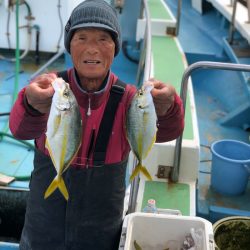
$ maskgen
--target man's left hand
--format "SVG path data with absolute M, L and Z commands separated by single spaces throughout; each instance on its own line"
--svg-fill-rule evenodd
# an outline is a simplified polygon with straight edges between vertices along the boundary
M 174 101 L 176 91 L 174 87 L 172 85 L 164 83 L 158 80 L 152 79 L 149 80 L 149 81 L 154 87 L 151 91 L 156 111 L 157 116 L 164 116 L 172 105 Z

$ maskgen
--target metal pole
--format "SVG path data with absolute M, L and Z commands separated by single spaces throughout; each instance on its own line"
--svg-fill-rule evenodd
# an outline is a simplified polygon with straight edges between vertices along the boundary
M 236 9 L 238 0 L 234 0 L 233 6 L 233 10 L 232 17 L 229 30 L 229 44 L 232 44 L 233 43 L 233 39 L 235 26 L 235 21 Z
M 34 73 L 31 76 L 29 81 L 33 80 L 36 77 L 40 74 L 49 66 L 54 62 L 61 56 L 64 54 L 65 50 L 64 49 L 62 50 L 57 53 L 47 62 Z
M 147 81 L 150 77 L 150 73 L 151 55 L 151 27 L 150 16 L 148 7 L 147 0 L 143 0 L 144 9 L 145 11 L 146 23 L 145 44 L 146 42 L 145 47 L 146 51 L 141 51 L 146 55 L 144 56 L 143 54 L 143 56 L 145 60 L 144 68 L 144 72 L 143 81 Z M 130 190 L 129 202 L 128 207 L 128 214 L 131 213 L 135 212 L 136 207 L 136 203 L 139 186 L 139 180 L 140 182 L 139 176 L 136 176 L 132 182 Z M 133 164 L 133 169 L 134 169 L 137 163 L 137 161 L 134 157 Z M 138 81 L 137 84 L 139 84 Z M 139 66 L 140 68 L 140 63 Z
M 247 23 L 250 23 L 250 0 L 247 0 L 247 6 L 248 14 L 248 18 Z
M 180 94 L 181 99 L 182 99 L 184 111 L 184 116 L 185 114 L 186 105 L 187 89 L 188 81 L 189 77 L 193 71 L 200 68 L 205 69 L 213 69 L 224 70 L 241 71 L 245 71 L 250 72 L 250 65 L 244 64 L 225 63 L 215 62 L 201 61 L 190 65 L 185 71 L 183 75 L 182 80 Z M 177 137 L 174 155 L 174 160 L 173 167 L 171 170 L 171 179 L 173 182 L 177 182 L 179 178 L 180 158 L 181 158 L 182 134 L 181 135 L 178 139 Z
M 177 16 L 176 27 L 175 36 L 178 36 L 179 32 L 180 22 L 181 14 L 182 0 L 178 0 Z

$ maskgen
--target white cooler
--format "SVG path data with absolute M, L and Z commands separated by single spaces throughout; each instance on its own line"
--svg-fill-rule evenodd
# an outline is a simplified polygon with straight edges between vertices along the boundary
M 214 250 L 214 241 L 212 224 L 208 221 L 202 218 L 198 217 L 177 215 L 155 214 L 149 213 L 137 212 L 125 216 L 121 237 L 120 243 L 119 250 L 135 250 L 134 241 L 144 250 L 161 250 L 169 248 L 169 250 L 180 250 L 185 238 L 191 231 L 191 229 L 196 230 L 202 232 L 202 245 L 201 250 Z

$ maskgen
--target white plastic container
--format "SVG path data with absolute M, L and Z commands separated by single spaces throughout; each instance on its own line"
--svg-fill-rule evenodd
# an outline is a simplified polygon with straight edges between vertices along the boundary
M 210 250 L 214 249 L 214 245 L 213 232 L 212 224 L 208 221 L 200 217 L 182 216 L 159 214 L 153 214 L 147 213 L 138 212 L 125 216 L 127 217 L 124 221 L 123 234 L 122 234 L 124 242 L 121 244 L 119 249 L 130 250 L 135 250 L 134 241 L 140 245 L 143 250 L 164 249 L 168 248 L 179 250 L 184 242 L 185 238 L 190 232 L 192 227 L 195 230 L 202 229 L 203 235 L 203 243 L 202 250 Z

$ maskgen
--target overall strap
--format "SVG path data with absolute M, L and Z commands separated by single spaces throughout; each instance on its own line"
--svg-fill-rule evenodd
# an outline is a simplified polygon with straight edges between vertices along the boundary
M 57 76 L 63 78 L 63 79 L 65 82 L 69 82 L 68 74 L 67 70 L 65 70 L 63 71 L 57 72 Z
M 118 79 L 117 79 L 116 83 L 113 85 L 110 91 L 110 95 L 109 99 L 105 108 L 104 114 L 101 122 L 97 138 L 94 152 L 93 157 L 93 161 L 94 165 L 102 165 L 104 164 L 106 155 L 107 147 L 111 133 L 115 116 L 116 115 L 116 111 L 120 101 L 125 91 L 125 85 L 127 85 Z

